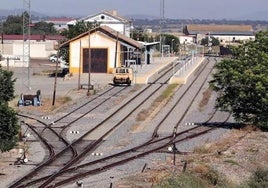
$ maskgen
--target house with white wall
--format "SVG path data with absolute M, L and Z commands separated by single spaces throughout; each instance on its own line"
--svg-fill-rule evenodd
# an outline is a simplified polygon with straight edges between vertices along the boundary
M 41 58 L 47 59 L 50 54 L 56 53 L 56 47 L 58 46 L 58 42 L 65 39 L 65 37 L 60 35 L 31 35 L 30 38 L 30 58 Z M 23 44 L 24 46 L 23 39 L 23 35 L 11 35 L 3 34 L 1 37 L 1 41 L 3 41 L 0 45 L 0 54 L 1 54 L 5 57 L 22 57 L 23 55 Z
M 63 30 L 68 29 L 68 27 L 67 23 L 68 23 L 74 19 L 72 18 L 50 18 L 44 22 L 48 23 L 52 23 L 54 24 L 54 28 L 58 31 L 62 31 Z
M 118 15 L 117 11 L 113 10 L 114 11 L 103 11 L 96 14 L 87 16 L 76 20 L 72 20 L 66 24 L 70 27 L 74 25 L 79 21 L 89 22 L 93 24 L 97 24 L 101 26 L 105 26 L 104 25 L 109 27 L 116 31 L 117 31 L 121 34 L 126 35 L 124 36 L 130 37 L 130 33 L 132 25 L 132 22 L 129 20 L 123 17 Z

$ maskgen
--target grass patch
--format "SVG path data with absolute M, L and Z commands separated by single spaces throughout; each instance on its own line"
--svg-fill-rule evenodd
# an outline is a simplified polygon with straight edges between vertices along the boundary
M 202 179 L 191 174 L 182 174 L 178 176 L 173 178 L 173 177 L 168 178 L 162 181 L 153 188 L 156 188 L 192 188 L 207 188 L 208 186 L 208 184 L 203 180 Z
M 203 154 L 207 154 L 212 152 L 214 150 L 212 149 L 210 144 L 205 144 L 199 147 L 194 148 L 194 153 Z
M 235 165 L 240 166 L 239 163 L 233 160 L 229 159 L 223 161 L 232 165 Z
M 171 97 L 174 93 L 175 89 L 177 88 L 178 84 L 171 84 L 165 89 L 167 90 L 164 90 L 161 94 L 155 101 L 156 102 L 162 102 L 163 100 L 167 100 L 171 98 Z
M 173 95 L 175 91 L 178 86 L 178 84 L 170 84 L 161 94 L 161 95 L 154 100 L 152 104 L 148 109 L 144 109 L 138 113 L 136 120 L 139 121 L 143 121 L 153 113 L 155 109 L 161 105 L 161 104 L 166 103 L 170 100 Z
M 240 185 L 239 188 L 267 188 L 268 186 L 268 168 L 257 168 L 257 169 L 248 180 Z
M 209 88 L 207 88 L 207 90 L 203 92 L 203 97 L 200 103 L 199 104 L 199 109 L 201 112 L 206 105 L 207 105 L 212 93 L 212 90 Z
M 148 117 L 149 113 L 149 111 L 145 109 L 144 109 L 138 113 L 136 120 L 139 121 L 143 121 Z

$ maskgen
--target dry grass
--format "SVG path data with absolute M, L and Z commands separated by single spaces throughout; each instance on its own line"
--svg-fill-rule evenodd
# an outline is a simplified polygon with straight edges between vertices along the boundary
M 212 93 L 212 90 L 209 88 L 207 88 L 207 90 L 203 92 L 203 97 L 199 104 L 199 110 L 202 111 L 203 109 L 208 103 Z
M 168 102 L 171 98 L 176 90 L 177 90 L 179 85 L 175 84 L 170 84 L 166 89 L 160 96 L 156 98 L 148 109 L 144 109 L 138 113 L 136 120 L 139 121 L 143 121 L 149 117 L 152 118 L 154 117 L 151 115 L 156 115 L 155 111 L 159 111 L 159 106 L 164 107 Z
M 30 105 L 30 106 L 17 107 L 17 105 L 13 105 L 16 103 L 12 102 L 15 103 L 11 106 L 16 110 L 18 111 L 29 112 L 33 112 L 46 113 L 50 113 L 57 109 L 63 105 L 68 103 L 72 101 L 71 97 L 67 96 L 63 96 L 65 97 L 60 97 L 56 98 L 54 105 L 53 107 L 52 102 L 53 102 L 51 98 L 42 98 L 42 105 L 40 106 L 34 106 Z
M 209 142 L 202 146 L 196 148 L 194 152 L 188 154 L 182 157 L 186 159 L 188 163 L 186 171 L 191 174 L 200 177 L 210 183 L 211 187 L 217 187 L 217 185 L 227 185 L 225 187 L 234 187 L 245 181 L 258 167 L 268 168 L 268 150 L 267 146 L 268 142 L 268 133 L 257 130 L 253 126 L 248 126 L 239 130 L 234 129 L 217 141 L 209 143 Z M 170 165 L 170 161 L 166 161 L 166 165 L 155 164 L 153 169 L 149 169 L 144 173 L 134 175 L 139 181 L 138 185 L 142 185 L 142 179 L 144 179 L 144 187 L 148 187 L 148 181 L 151 182 L 151 185 L 174 175 L 174 172 Z M 176 172 L 176 176 L 180 174 L 182 167 L 177 164 L 176 167 L 180 170 Z M 123 180 L 121 185 L 128 185 L 128 178 Z M 135 185 L 133 181 L 131 185 Z

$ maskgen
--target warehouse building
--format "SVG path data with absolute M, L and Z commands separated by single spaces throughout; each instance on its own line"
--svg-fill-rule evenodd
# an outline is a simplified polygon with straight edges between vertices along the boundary
M 222 45 L 227 44 L 244 41 L 253 40 L 255 39 L 253 27 L 250 25 L 215 25 L 211 24 L 207 25 L 197 24 L 191 24 L 186 26 L 184 29 L 184 34 L 185 34 L 189 36 L 193 36 L 194 40 L 198 43 L 204 38 L 209 35 L 212 37 L 214 37 L 219 40 Z
M 122 34 L 107 26 L 99 26 L 72 39 L 62 44 L 60 48 L 67 48 L 69 51 L 69 69 L 70 73 L 85 73 L 89 72 L 89 63 L 90 65 L 90 71 L 93 73 L 112 73 L 113 68 L 120 66 L 127 66 L 130 59 L 135 61 L 135 59 L 140 57 L 132 57 L 136 54 L 139 54 L 143 47 L 142 44 Z M 89 53 L 91 53 L 91 58 L 89 62 Z

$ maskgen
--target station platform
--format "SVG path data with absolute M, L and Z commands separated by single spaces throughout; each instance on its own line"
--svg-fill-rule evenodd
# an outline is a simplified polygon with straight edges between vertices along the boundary
M 170 79 L 169 83 L 172 84 L 185 84 L 187 81 L 187 79 L 197 67 L 201 64 L 205 57 L 201 57 L 197 56 L 199 57 L 194 57 L 183 60 L 180 60 L 179 57 L 155 57 L 150 64 L 142 65 L 134 65 L 132 66 L 134 71 L 134 83 L 137 84 L 147 84 L 152 77 L 167 66 L 172 66 L 176 64 L 180 63 L 178 71 L 175 72 L 173 77 Z
M 139 84 L 147 84 L 150 78 L 164 68 L 175 61 L 179 60 L 178 59 L 178 57 L 153 57 L 150 64 L 134 65 L 132 65 L 132 67 L 134 71 L 134 83 Z

